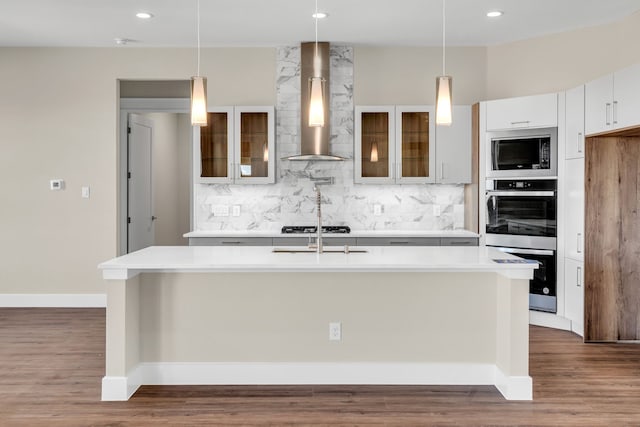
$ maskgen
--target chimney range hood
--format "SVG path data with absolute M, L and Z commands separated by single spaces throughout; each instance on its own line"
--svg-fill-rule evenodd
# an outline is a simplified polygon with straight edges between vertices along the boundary
M 300 124 L 301 148 L 301 154 L 284 158 L 284 160 L 301 161 L 341 161 L 345 158 L 329 154 L 330 124 L 329 96 L 330 80 L 330 51 L 328 42 L 319 42 L 317 46 L 321 71 L 320 75 L 325 81 L 324 111 L 325 123 L 324 127 L 310 127 L 308 123 L 310 94 L 309 79 L 314 76 L 314 64 L 315 42 L 301 43 L 301 120 Z

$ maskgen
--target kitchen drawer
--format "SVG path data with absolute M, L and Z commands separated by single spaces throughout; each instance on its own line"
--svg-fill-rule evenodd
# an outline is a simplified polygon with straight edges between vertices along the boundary
M 451 237 L 440 238 L 440 245 L 443 246 L 478 246 L 478 238 L 463 238 L 457 237 L 449 238 Z
M 307 246 L 309 243 L 309 237 L 307 236 L 301 237 L 298 236 L 294 237 L 277 237 L 273 238 L 273 246 Z M 323 246 L 343 246 L 345 245 L 356 246 L 356 237 L 334 236 L 323 235 Z M 313 244 L 316 240 L 316 236 L 312 234 L 311 241 Z
M 399 237 L 395 238 L 381 237 L 357 237 L 357 246 L 440 246 L 440 238 L 436 237 L 415 237 L 405 238 Z
M 267 237 L 240 237 L 236 238 L 232 237 L 193 237 L 189 239 L 189 245 L 192 246 L 271 246 L 273 238 Z

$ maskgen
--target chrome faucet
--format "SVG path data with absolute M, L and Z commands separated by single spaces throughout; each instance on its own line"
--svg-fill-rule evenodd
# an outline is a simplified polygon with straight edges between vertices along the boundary
M 321 192 L 319 186 L 325 184 L 334 184 L 334 177 L 318 177 L 316 178 L 312 177 L 310 178 L 314 183 L 314 190 L 316 194 L 317 225 L 316 236 L 316 253 L 323 253 L 322 230 L 321 198 Z
M 316 233 L 317 231 L 316 242 L 316 253 L 323 253 L 322 230 L 321 202 L 321 194 L 319 186 L 314 184 L 314 190 L 316 193 L 316 199 L 317 221 L 317 228 Z

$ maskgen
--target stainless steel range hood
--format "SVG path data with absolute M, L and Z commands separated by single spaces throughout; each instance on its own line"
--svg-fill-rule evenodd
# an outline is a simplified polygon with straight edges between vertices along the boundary
M 330 72 L 330 48 L 328 42 L 318 42 L 318 53 L 321 65 L 321 77 L 325 79 L 324 91 L 324 97 L 325 127 L 308 127 L 308 120 L 310 94 L 309 87 L 309 78 L 313 77 L 314 67 L 315 42 L 301 43 L 301 125 L 300 129 L 301 141 L 301 154 L 284 158 L 293 161 L 307 161 L 311 160 L 322 161 L 341 161 L 345 158 L 329 154 L 330 124 Z

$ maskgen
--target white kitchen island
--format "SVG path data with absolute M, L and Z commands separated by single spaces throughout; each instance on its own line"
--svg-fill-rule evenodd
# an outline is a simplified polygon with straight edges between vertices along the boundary
M 99 266 L 107 283 L 106 372 L 102 384 L 102 400 L 126 400 L 143 384 L 354 384 L 495 385 L 507 399 L 531 400 L 533 383 L 528 373 L 528 284 L 536 264 L 497 263 L 493 260 L 517 258 L 487 247 L 366 247 L 366 253 L 273 253 L 271 247 L 191 247 L 152 247 L 104 262 Z M 329 340 L 329 323 L 341 323 L 341 341 Z

